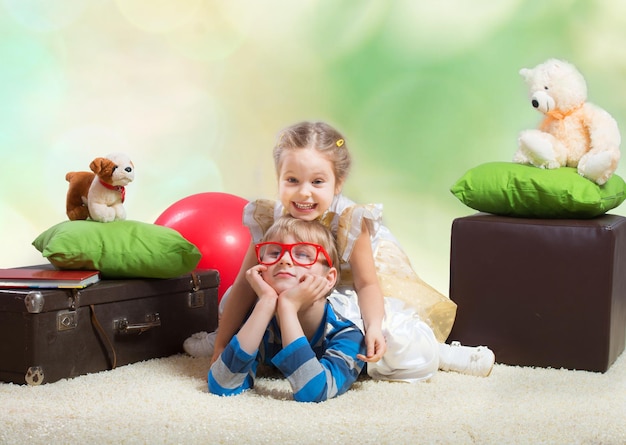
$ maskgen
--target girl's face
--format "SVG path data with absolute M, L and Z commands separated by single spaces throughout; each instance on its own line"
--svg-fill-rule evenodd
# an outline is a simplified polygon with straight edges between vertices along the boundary
M 263 280 L 279 293 L 297 286 L 307 274 L 314 275 L 325 276 L 329 281 L 329 290 L 334 283 L 334 269 L 329 269 L 322 254 L 319 255 L 317 260 L 312 266 L 302 266 L 295 264 L 289 252 L 285 251 L 278 261 L 274 264 L 267 266 L 267 269 L 261 273 Z M 297 242 L 293 236 L 287 236 L 279 242 L 286 244 L 291 244 Z
M 282 155 L 278 177 L 279 199 L 290 215 L 299 219 L 311 221 L 321 216 L 330 206 L 335 194 L 340 192 L 340 184 L 336 183 L 332 162 L 315 149 L 309 148 L 286 150 Z

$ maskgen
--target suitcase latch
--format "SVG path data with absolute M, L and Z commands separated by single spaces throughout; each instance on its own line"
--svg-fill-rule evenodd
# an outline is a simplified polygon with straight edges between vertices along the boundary
M 190 292 L 188 296 L 188 307 L 192 309 L 204 307 L 205 305 L 205 295 L 204 291 L 200 290 Z
M 139 335 L 153 328 L 161 326 L 160 316 L 157 312 L 153 314 L 146 314 L 144 322 L 132 324 L 125 318 L 114 320 L 114 328 L 117 334 L 127 335 L 130 334 L 135 334 Z
M 191 281 L 190 285 L 191 285 L 193 291 L 197 291 L 201 289 L 201 280 L 200 276 L 196 273 L 195 272 L 191 272 Z
M 71 291 L 71 295 L 69 298 L 69 306 L 71 310 L 75 310 L 79 307 L 80 297 L 81 297 L 80 290 L 76 289 L 72 289 Z
M 58 312 L 57 317 L 57 331 L 64 331 L 73 329 L 77 327 L 78 320 L 78 316 L 76 311 L 71 311 L 67 310 Z

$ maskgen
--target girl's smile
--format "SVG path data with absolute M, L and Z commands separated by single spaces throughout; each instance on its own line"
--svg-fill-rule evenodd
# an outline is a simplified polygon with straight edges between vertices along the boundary
M 318 205 L 314 203 L 304 203 L 292 202 L 292 203 L 297 209 L 302 211 L 313 210 Z

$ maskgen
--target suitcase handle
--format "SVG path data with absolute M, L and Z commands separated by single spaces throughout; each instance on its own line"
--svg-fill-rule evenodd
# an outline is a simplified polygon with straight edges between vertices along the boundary
M 119 319 L 114 321 L 114 326 L 117 334 L 135 334 L 139 335 L 153 328 L 161 326 L 161 322 L 159 314 L 155 313 L 156 314 L 147 314 L 143 323 L 130 324 L 126 318 Z

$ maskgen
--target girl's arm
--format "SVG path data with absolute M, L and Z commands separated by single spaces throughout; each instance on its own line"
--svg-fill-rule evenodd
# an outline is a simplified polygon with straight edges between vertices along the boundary
M 384 303 L 382 291 L 378 280 L 369 233 L 367 226 L 363 223 L 361 234 L 355 243 L 350 259 L 350 265 L 353 273 L 354 285 L 365 328 L 365 338 L 367 351 L 365 357 L 358 358 L 370 362 L 375 362 L 381 359 L 386 350 L 386 343 L 382 331 L 382 321 L 384 317 Z
M 250 286 L 258 296 L 258 300 L 249 316 L 235 337 L 230 340 L 228 344 L 216 358 L 210 369 L 208 376 L 208 384 L 209 392 L 220 395 L 234 395 L 252 387 L 254 383 L 254 378 L 258 364 L 257 354 L 268 325 L 275 314 L 278 296 L 275 290 L 266 283 L 261 277 L 260 272 L 267 268 L 262 265 L 256 265 L 246 272 L 245 277 Z
M 254 248 L 254 244 L 251 242 L 243 261 L 241 268 L 233 284 L 228 297 L 225 302 L 223 310 L 219 321 L 211 363 L 215 362 L 221 353 L 241 326 L 246 316 L 254 304 L 257 297 L 254 291 L 246 279 L 246 271 L 257 264 L 256 254 Z

